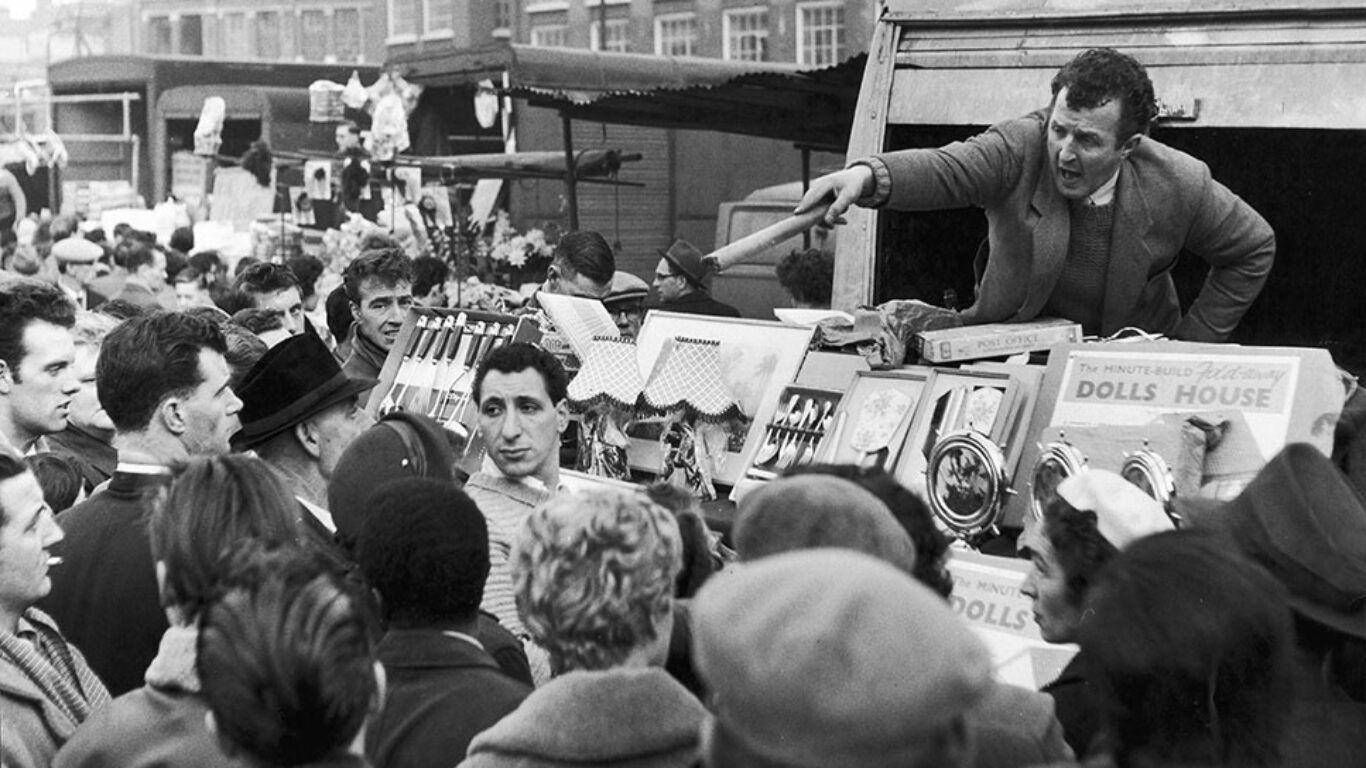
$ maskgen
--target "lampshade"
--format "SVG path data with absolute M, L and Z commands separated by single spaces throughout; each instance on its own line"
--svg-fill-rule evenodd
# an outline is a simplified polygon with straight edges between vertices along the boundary
M 609 403 L 633 409 L 636 405 L 642 390 L 642 383 L 636 357 L 636 348 L 633 340 L 607 336 L 594 336 L 588 347 L 580 370 L 568 386 L 568 398 L 574 405 L 582 407 L 596 404 Z
M 678 337 L 666 341 L 644 388 L 644 400 L 649 407 L 662 411 L 684 408 L 697 417 L 710 420 L 719 420 L 738 413 L 738 406 L 725 388 L 721 369 L 718 341 Z

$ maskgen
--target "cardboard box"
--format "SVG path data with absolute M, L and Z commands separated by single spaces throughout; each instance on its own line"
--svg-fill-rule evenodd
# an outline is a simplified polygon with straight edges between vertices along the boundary
M 938 363 L 1006 356 L 1022 352 L 1047 349 L 1057 344 L 1081 342 L 1082 330 L 1079 324 L 1063 319 L 1038 319 L 1022 323 L 998 323 L 966 326 L 921 332 L 914 336 L 916 351 L 926 361 Z

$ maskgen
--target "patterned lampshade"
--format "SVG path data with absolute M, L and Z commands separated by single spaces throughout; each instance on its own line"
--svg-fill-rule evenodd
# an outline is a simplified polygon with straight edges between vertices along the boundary
M 589 345 L 580 371 L 570 383 L 568 389 L 568 397 L 572 404 L 579 407 L 608 403 L 628 408 L 636 408 L 643 388 L 636 355 L 634 340 L 617 337 L 595 336 Z
M 718 341 L 678 337 L 666 341 L 644 388 L 644 400 L 649 407 L 662 411 L 684 408 L 692 415 L 707 420 L 720 420 L 738 414 L 738 406 L 725 387 L 721 369 Z

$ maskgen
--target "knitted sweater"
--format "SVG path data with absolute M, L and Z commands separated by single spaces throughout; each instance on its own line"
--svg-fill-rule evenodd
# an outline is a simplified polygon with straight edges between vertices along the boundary
M 551 768 L 557 766 L 601 766 L 613 768 L 685 768 L 697 763 L 699 730 L 706 711 L 696 698 L 662 669 L 647 668 L 568 672 L 533 692 L 519 708 L 474 739 L 461 768 Z
M 1069 248 L 1061 273 L 1048 302 L 1047 312 L 1081 323 L 1085 334 L 1100 333 L 1104 297 L 1109 269 L 1115 207 L 1113 203 L 1097 206 L 1083 202 L 1071 204 Z
M 527 631 L 518 614 L 513 588 L 510 563 L 511 548 L 524 522 L 534 508 L 550 498 L 551 494 L 507 478 L 480 472 L 471 476 L 463 489 L 480 509 L 487 523 L 490 549 L 490 571 L 486 584 L 481 608 L 497 617 L 500 623 L 515 635 L 525 636 Z

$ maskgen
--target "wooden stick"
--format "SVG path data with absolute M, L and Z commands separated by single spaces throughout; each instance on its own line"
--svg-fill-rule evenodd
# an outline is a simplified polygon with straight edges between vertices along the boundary
M 828 209 L 828 204 L 801 214 L 791 216 L 724 246 L 705 256 L 704 261 L 713 264 L 716 270 L 720 271 L 754 257 L 778 243 L 803 232 L 818 224 L 823 218 Z

